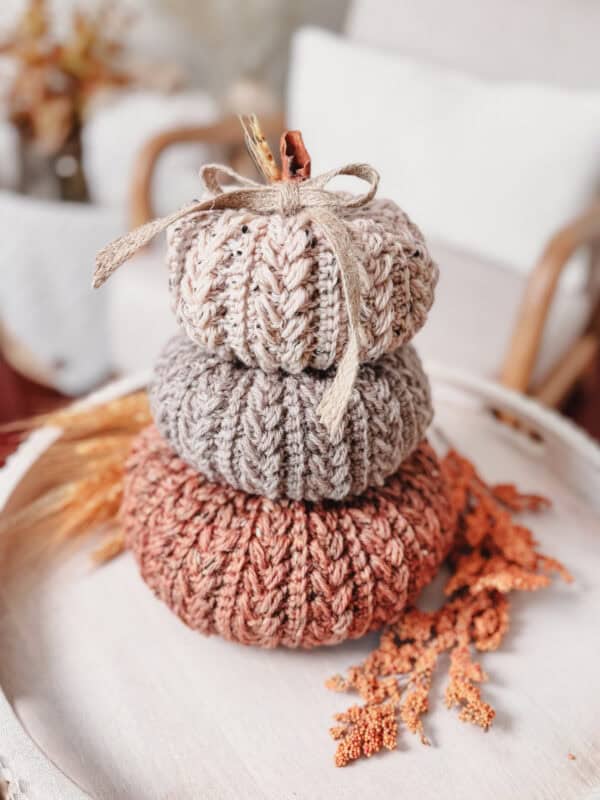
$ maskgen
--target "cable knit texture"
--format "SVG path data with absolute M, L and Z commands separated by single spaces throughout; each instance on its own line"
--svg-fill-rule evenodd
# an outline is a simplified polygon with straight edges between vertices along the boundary
M 339 503 L 329 501 L 319 504 L 285 500 L 275 502 L 210 482 L 177 457 L 153 425 L 137 437 L 126 467 L 122 518 L 127 542 L 139 564 L 142 576 L 155 593 L 189 626 L 205 634 L 216 634 L 248 645 L 301 647 L 334 644 L 396 621 L 404 608 L 435 574 L 449 547 L 454 520 L 437 456 L 424 441 L 383 488 L 368 490 L 363 496 Z
M 328 239 L 304 211 L 287 217 L 280 214 L 259 215 L 247 210 L 224 210 L 193 215 L 178 221 L 168 230 L 170 288 L 174 311 L 180 325 L 189 338 L 220 358 L 237 357 L 242 363 L 271 372 L 280 369 L 296 374 L 308 367 L 324 370 L 340 361 L 348 340 L 347 314 L 339 273 Z M 409 341 L 423 325 L 433 300 L 438 271 L 428 252 L 422 234 L 402 210 L 390 200 L 376 200 L 361 208 L 339 212 L 348 226 L 355 249 L 364 271 L 361 292 L 362 362 L 373 361 Z
M 360 368 L 340 431 L 333 440 L 318 419 L 317 405 L 333 378 L 333 371 L 308 370 L 300 374 L 268 373 L 211 355 L 181 335 L 170 341 L 157 363 L 150 391 L 151 408 L 156 425 L 178 455 L 211 481 L 228 484 L 244 491 L 272 498 L 284 497 L 317 501 L 326 498 L 339 500 L 363 492 L 368 486 L 381 486 L 423 439 L 432 416 L 429 385 L 416 352 L 410 344 Z

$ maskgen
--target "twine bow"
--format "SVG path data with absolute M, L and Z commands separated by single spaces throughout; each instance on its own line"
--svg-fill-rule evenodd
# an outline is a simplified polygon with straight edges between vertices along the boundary
M 94 288 L 100 287 L 114 271 L 161 232 L 183 217 L 200 212 L 229 209 L 247 209 L 262 214 L 279 213 L 290 216 L 304 209 L 310 219 L 321 227 L 333 251 L 341 279 L 348 320 L 348 343 L 332 383 L 323 396 L 318 408 L 319 417 L 332 437 L 339 431 L 352 391 L 358 370 L 361 340 L 360 317 L 360 290 L 364 269 L 355 251 L 347 225 L 339 216 L 339 211 L 362 207 L 372 200 L 377 191 L 379 176 L 376 170 L 368 164 L 350 164 L 303 181 L 284 181 L 263 185 L 243 177 L 227 167 L 216 165 L 205 165 L 201 170 L 201 177 L 211 197 L 202 201 L 196 201 L 167 216 L 148 223 L 115 240 L 100 251 L 97 256 L 93 284 Z M 358 195 L 341 194 L 326 188 L 328 183 L 339 174 L 360 178 L 369 185 L 368 191 Z M 222 179 L 235 188 L 225 189 Z

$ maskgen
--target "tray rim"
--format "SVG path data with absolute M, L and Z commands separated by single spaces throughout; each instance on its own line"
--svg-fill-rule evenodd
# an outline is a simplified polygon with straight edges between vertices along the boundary
M 426 361 L 425 366 L 433 387 L 434 399 L 437 390 L 450 389 L 507 412 L 543 436 L 547 436 L 564 448 L 568 448 L 579 461 L 581 469 L 591 470 L 591 476 L 596 476 L 600 487 L 600 446 L 579 427 L 553 410 L 542 406 L 537 402 L 491 381 L 461 370 L 433 361 Z M 34 800 L 35 795 L 28 795 L 27 784 L 43 786 L 44 798 L 60 800 L 88 800 L 91 796 L 79 787 L 46 756 L 21 723 L 0 686 L 0 779 L 10 780 L 16 783 L 16 791 L 8 796 L 10 800 Z M 28 437 L 0 471 L 0 513 L 14 490 L 36 460 L 60 435 L 60 429 L 48 427 L 35 432 Z M 150 375 L 148 370 L 115 381 L 77 403 L 77 407 L 88 407 L 140 389 L 147 385 Z M 593 789 L 590 799 L 598 797 Z

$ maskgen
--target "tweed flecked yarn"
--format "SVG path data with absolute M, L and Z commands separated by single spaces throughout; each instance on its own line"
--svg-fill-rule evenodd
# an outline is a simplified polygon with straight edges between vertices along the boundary
M 317 405 L 333 378 L 332 371 L 307 370 L 297 375 L 270 373 L 211 355 L 182 335 L 171 340 L 158 360 L 149 393 L 154 422 L 176 453 L 211 481 L 227 484 L 237 489 L 271 498 L 286 497 L 298 500 L 340 499 L 363 492 L 370 486 L 381 486 L 423 439 L 432 416 L 429 385 L 416 352 L 410 344 L 380 358 L 377 362 L 361 366 L 339 434 L 332 440 L 317 417 Z
M 191 339 L 223 360 L 234 356 L 243 363 L 270 372 L 280 369 L 296 374 L 307 368 L 327 369 L 340 361 L 348 342 L 348 320 L 339 273 L 328 239 L 304 210 L 288 216 L 278 213 L 262 215 L 243 208 L 188 215 L 168 228 L 168 262 L 173 310 L 184 332 Z M 361 362 L 373 361 L 409 341 L 424 324 L 433 299 L 439 271 L 430 256 L 421 232 L 397 205 L 389 200 L 374 200 L 364 207 L 340 211 L 362 266 L 361 309 L 362 348 L 359 355 Z
M 435 574 L 450 545 L 454 517 L 438 459 L 425 441 L 382 488 L 369 490 L 359 497 L 341 503 L 329 502 L 317 504 L 286 500 L 276 502 L 209 482 L 177 457 L 153 425 L 137 437 L 127 464 L 121 515 L 127 541 L 149 586 L 187 625 L 205 634 L 216 634 L 248 645 L 306 647 L 337 643 L 396 621 L 405 607 Z

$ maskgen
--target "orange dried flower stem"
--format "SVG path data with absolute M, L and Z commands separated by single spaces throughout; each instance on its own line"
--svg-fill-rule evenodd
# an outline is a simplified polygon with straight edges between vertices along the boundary
M 480 664 L 473 660 L 472 649 L 484 652 L 498 649 L 509 626 L 509 593 L 516 590 L 531 591 L 547 586 L 550 580 L 548 573 L 557 573 L 566 581 L 573 580 L 567 570 L 557 561 L 538 553 L 532 531 L 513 520 L 511 512 L 544 510 L 550 504 L 544 497 L 520 493 L 513 485 L 487 486 L 467 459 L 452 450 L 443 461 L 443 472 L 448 483 L 456 520 L 455 540 L 448 561 L 452 574 L 445 588 L 447 599 L 437 611 L 424 612 L 413 606 L 398 623 L 383 630 L 378 646 L 361 665 L 350 668 L 346 677 L 337 676 L 327 681 L 328 688 L 338 691 L 356 691 L 364 703 L 336 716 L 338 724 L 329 732 L 338 743 L 334 763 L 340 767 L 384 749 L 394 749 L 400 722 L 425 744 L 429 743 L 422 720 L 428 709 L 432 679 L 440 654 L 450 653 L 449 680 L 445 695 L 446 707 L 459 709 L 459 719 L 489 730 L 496 712 L 482 697 L 481 684 L 488 679 Z

